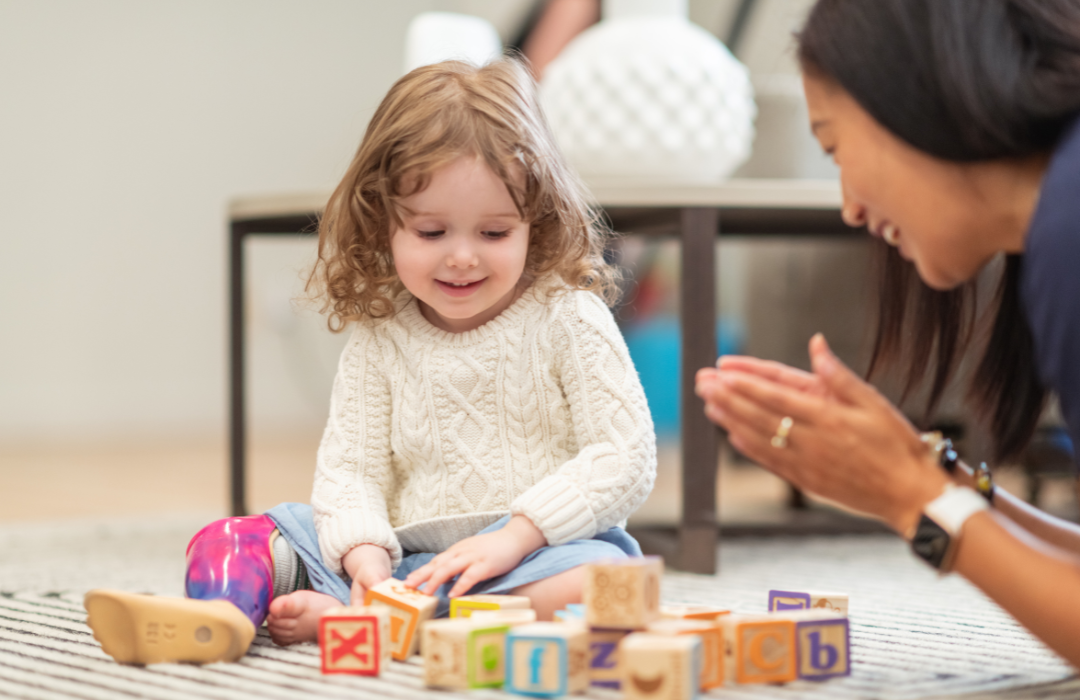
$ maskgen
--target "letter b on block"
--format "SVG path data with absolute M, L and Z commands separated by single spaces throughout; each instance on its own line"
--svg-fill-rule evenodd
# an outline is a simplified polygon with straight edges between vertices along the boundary
M 798 650 L 798 675 L 801 680 L 822 680 L 839 676 L 850 675 L 850 655 L 848 619 L 843 619 L 799 622 L 796 627 L 796 634 Z

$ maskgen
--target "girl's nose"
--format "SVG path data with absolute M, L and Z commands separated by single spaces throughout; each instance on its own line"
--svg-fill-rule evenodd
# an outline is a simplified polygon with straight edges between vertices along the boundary
M 479 263 L 475 252 L 472 246 L 465 243 L 454 245 L 448 256 L 447 263 L 448 267 L 463 269 L 474 267 Z

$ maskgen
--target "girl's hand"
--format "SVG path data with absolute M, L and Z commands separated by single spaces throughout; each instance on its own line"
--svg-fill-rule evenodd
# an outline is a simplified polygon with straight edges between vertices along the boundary
M 351 549 L 342 559 L 343 567 L 352 580 L 350 595 L 350 604 L 354 606 L 364 606 L 364 598 L 367 590 L 391 577 L 392 571 L 390 554 L 382 547 L 370 544 L 362 544 Z
M 547 544 L 546 539 L 540 530 L 524 515 L 514 515 L 504 528 L 494 532 L 473 536 L 460 541 L 436 556 L 431 561 L 411 573 L 405 580 L 405 585 L 415 589 L 426 583 L 424 591 L 433 594 L 443 583 L 460 574 L 456 583 L 449 592 L 449 598 L 464 594 L 479 582 L 507 573 L 515 567 L 529 554 Z
M 733 447 L 801 489 L 881 518 L 903 535 L 916 526 L 923 506 L 941 493 L 949 479 L 931 457 L 912 425 L 882 396 L 834 357 L 820 333 L 810 341 L 813 375 L 744 359 L 699 373 L 697 392 L 705 401 L 706 416 L 728 430 Z M 771 443 L 784 416 L 794 419 L 785 447 L 775 447 Z

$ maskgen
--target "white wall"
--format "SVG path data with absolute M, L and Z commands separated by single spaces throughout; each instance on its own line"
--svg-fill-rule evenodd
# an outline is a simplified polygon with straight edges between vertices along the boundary
M 225 207 L 238 194 L 329 188 L 341 174 L 377 101 L 400 72 L 402 36 L 410 16 L 434 4 L 417 0 L 307 0 L 300 2 L 185 0 L 0 1 L 0 213 L 0 440 L 37 435 L 56 437 L 142 432 L 220 432 L 225 410 Z

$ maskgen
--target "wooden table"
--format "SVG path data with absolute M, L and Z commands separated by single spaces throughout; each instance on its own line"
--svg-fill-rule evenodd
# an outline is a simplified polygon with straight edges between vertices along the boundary
M 716 235 L 772 235 L 823 236 L 850 235 L 856 231 L 842 224 L 840 187 L 836 181 L 746 179 L 708 187 L 626 186 L 592 183 L 591 189 L 617 232 L 679 237 L 681 244 L 681 424 L 683 507 L 675 545 L 666 553 L 669 564 L 679 569 L 702 573 L 715 573 L 719 532 L 716 496 L 718 453 L 718 430 L 704 416 L 693 388 L 696 369 L 715 363 L 715 239 Z M 230 255 L 229 282 L 231 511 L 235 515 L 246 514 L 246 453 L 244 303 L 244 240 L 251 235 L 311 235 L 329 192 L 235 199 L 230 204 Z

